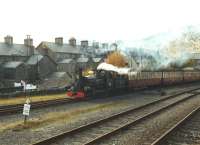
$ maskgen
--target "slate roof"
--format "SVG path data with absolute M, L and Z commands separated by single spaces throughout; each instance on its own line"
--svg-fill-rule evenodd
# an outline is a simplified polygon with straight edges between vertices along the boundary
M 59 63 L 70 63 L 74 60 L 72 59 L 64 59 L 58 62 Z
M 27 47 L 25 45 L 21 44 L 14 44 L 10 45 L 5 43 L 0 43 L 0 55 L 9 56 L 13 55 L 22 56 L 27 56 Z
M 36 54 L 33 55 L 28 59 L 26 63 L 30 65 L 34 65 L 38 63 L 39 61 L 43 59 L 44 56 Z
M 3 62 L 0 62 L 0 70 L 3 66 Z
M 60 78 L 66 75 L 66 72 L 55 72 L 48 77 L 50 78 Z
M 62 44 L 57 44 L 53 42 L 49 42 L 43 41 L 42 43 L 42 47 L 46 47 L 50 49 L 54 52 L 61 53 L 66 53 L 77 54 L 81 54 L 81 50 L 79 45 L 78 45 L 75 47 L 72 46 L 68 44 L 65 44 L 65 43 L 61 45 Z
M 41 53 L 36 49 L 34 49 L 34 54 L 39 55 Z
M 85 58 L 81 57 L 77 59 L 77 62 L 88 62 L 89 60 L 89 58 Z
M 6 63 L 2 66 L 5 68 L 16 68 L 22 64 L 24 63 L 20 61 L 11 61 Z

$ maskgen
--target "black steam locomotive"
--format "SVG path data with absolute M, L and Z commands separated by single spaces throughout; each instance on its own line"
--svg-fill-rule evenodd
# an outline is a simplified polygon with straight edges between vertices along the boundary
M 80 69 L 79 76 L 79 77 L 72 86 L 70 90 L 67 93 L 67 95 L 72 97 L 79 98 L 83 98 L 87 96 L 93 96 L 99 94 L 113 94 L 113 93 L 125 91 L 128 87 L 128 79 L 127 75 L 119 75 L 118 73 L 111 71 L 100 70 L 96 71 L 94 75 L 92 76 L 84 76 L 83 77 L 82 72 Z

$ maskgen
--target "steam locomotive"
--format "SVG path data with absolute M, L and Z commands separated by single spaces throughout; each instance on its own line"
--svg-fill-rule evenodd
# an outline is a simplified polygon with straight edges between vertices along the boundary
M 93 96 L 99 94 L 112 94 L 114 91 L 117 92 L 125 91 L 127 89 L 128 83 L 128 79 L 127 75 L 120 75 L 113 71 L 109 71 L 99 70 L 95 72 L 95 75 L 91 76 L 83 76 L 81 70 L 79 73 L 79 77 L 72 86 L 70 90 L 67 93 L 67 95 L 72 97 L 79 98 L 83 98 L 87 96 Z
M 171 85 L 181 83 L 191 82 L 198 81 L 200 80 L 200 72 L 192 70 L 188 71 L 182 71 L 184 70 L 176 71 L 144 71 L 132 73 L 131 72 L 125 75 L 119 75 L 118 73 L 111 71 L 110 71 L 101 70 L 97 71 L 95 76 L 90 77 L 86 77 L 82 76 L 82 72 L 80 70 L 79 78 L 72 87 L 67 93 L 68 96 L 76 98 L 83 98 L 87 96 L 94 96 L 100 94 L 105 94 L 103 95 L 112 94 L 118 92 L 125 92 L 134 90 L 137 88 L 144 88 L 158 86 L 158 87 L 167 85 Z

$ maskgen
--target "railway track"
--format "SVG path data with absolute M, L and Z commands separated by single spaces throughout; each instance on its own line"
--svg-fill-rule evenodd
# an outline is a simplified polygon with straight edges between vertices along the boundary
M 164 133 L 161 137 L 154 141 L 151 145 L 181 145 L 186 144 L 199 145 L 200 143 L 200 128 L 199 124 L 200 120 L 200 105 L 199 107 L 193 110 L 185 117 L 171 128 Z
M 44 107 L 48 107 L 52 105 L 59 105 L 69 103 L 76 103 L 81 101 L 85 101 L 97 99 L 99 98 L 89 98 L 81 100 L 72 99 L 68 98 L 63 98 L 65 99 L 58 99 L 46 101 L 34 102 L 31 103 L 31 109 L 35 109 Z M 10 105 L 0 106 L 0 115 L 6 115 L 14 113 L 21 112 L 23 108 L 23 104 L 17 104 L 15 105 Z M 178 95 L 189 92 L 194 91 L 198 89 L 200 89 L 200 88 L 192 88 L 194 89 L 189 89 L 185 91 L 178 93 L 177 93 L 173 95 Z M 101 98 L 103 98 L 102 96 Z
M 43 107 L 47 107 L 53 105 L 58 105 L 67 103 L 78 102 L 77 100 L 66 98 L 62 99 L 58 99 L 46 101 L 35 102 L 31 103 L 31 109 L 34 109 Z M 0 115 L 5 115 L 13 113 L 18 113 L 16 112 L 22 111 L 23 107 L 23 104 L 18 104 L 16 105 L 12 105 L 0 106 Z
M 33 145 L 49 145 L 54 144 L 59 145 L 57 144 L 76 145 L 93 145 L 97 143 L 99 143 L 105 140 L 109 137 L 131 126 L 133 126 L 139 124 L 140 122 L 145 120 L 159 113 L 172 107 L 193 97 L 199 94 L 200 94 L 200 92 L 196 91 L 198 88 L 183 92 L 152 102 L 136 108 L 132 108 L 103 119 L 98 120 L 93 122 L 65 132 L 47 139 L 34 143 Z

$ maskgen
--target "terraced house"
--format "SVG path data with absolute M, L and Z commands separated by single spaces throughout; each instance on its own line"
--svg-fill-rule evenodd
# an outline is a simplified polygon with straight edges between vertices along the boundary
M 98 47 L 100 50 L 99 43 L 95 43 L 90 46 L 87 40 L 80 41 L 80 45 L 77 45 L 76 39 L 72 37 L 67 43 L 63 43 L 63 38 L 59 37 L 55 38 L 55 42 L 48 42 L 44 41 L 39 44 L 36 49 L 33 45 L 33 39 L 28 36 L 24 40 L 24 44 L 19 44 L 13 43 L 13 37 L 8 35 L 8 36 L 4 37 L 4 42 L 0 43 L 0 87 L 4 86 L 13 86 L 14 82 L 18 82 L 21 80 L 25 80 L 29 82 L 45 84 L 45 80 L 49 80 L 53 74 L 66 74 L 61 76 L 68 76 L 67 78 L 73 78 L 79 68 L 87 69 L 88 68 L 92 68 L 96 67 L 101 60 L 101 58 L 95 58 L 95 51 Z M 61 77 L 58 75 L 54 75 L 54 77 Z
M 27 68 L 28 80 L 33 81 L 33 82 L 36 81 L 43 80 L 41 79 L 51 74 L 56 71 L 57 64 L 48 56 L 39 54 L 33 54 L 35 55 L 30 56 L 28 60 L 26 62 Z
M 13 81 L 17 81 L 22 79 L 26 79 L 27 76 L 25 67 L 26 67 L 24 62 L 31 56 L 34 54 L 33 38 L 32 40 L 29 35 L 25 40 L 24 38 L 24 44 L 19 44 L 13 43 L 13 37 L 8 35 L 9 36 L 4 37 L 4 42 L 0 43 L 0 63 L 1 67 L 0 71 L 1 75 L 0 74 L 1 79 L 0 82 L 0 86 L 9 86 Z
M 76 39 L 74 38 L 69 39 L 69 44 L 65 43 L 63 43 L 63 38 L 61 37 L 57 37 L 56 39 L 55 37 L 55 42 L 48 42 L 44 41 L 40 43 L 36 50 L 43 55 L 46 55 L 53 59 L 53 60 L 57 62 L 62 60 L 65 59 L 75 59 L 81 56 L 82 53 L 79 45 L 76 44 Z
M 0 62 L 2 63 L 10 61 L 25 61 L 29 56 L 33 55 L 34 52 L 33 39 L 32 40 L 29 36 L 25 39 L 24 40 L 24 44 L 17 44 L 13 43 L 13 37 L 11 36 L 7 36 L 5 37 L 4 38 L 4 42 L 0 43 Z
M 8 36 L 4 37 L 4 42 L 0 43 L 0 87 L 7 87 L 12 86 L 15 82 L 19 82 L 20 80 L 33 81 L 42 79 L 43 77 L 51 74 L 56 71 L 57 63 L 49 57 L 48 56 L 39 54 L 40 53 L 36 51 L 34 46 L 33 45 L 33 39 L 29 37 L 28 35 L 26 39 L 24 39 L 24 44 L 17 44 L 13 43 L 13 37 L 11 36 Z

